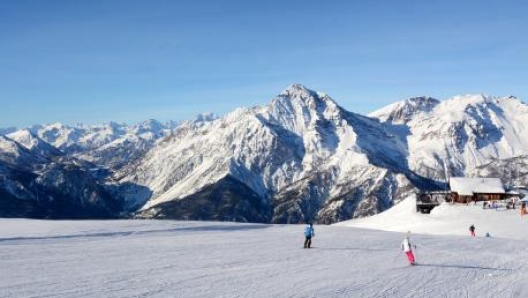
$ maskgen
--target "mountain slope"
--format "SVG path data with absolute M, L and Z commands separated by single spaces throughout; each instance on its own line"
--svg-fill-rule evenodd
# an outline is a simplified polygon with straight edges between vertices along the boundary
M 13 133 L 13 137 L 17 138 L 25 144 L 28 148 L 9 138 L 0 135 L 0 216 L 7 217 L 67 218 L 113 218 L 119 215 L 122 208 L 121 203 L 115 200 L 94 178 L 84 163 L 62 157 L 62 152 L 27 132 Z
M 9 134 L 6 136 L 17 142 L 23 146 L 27 149 L 43 156 L 52 157 L 57 157 L 65 155 L 63 152 L 49 144 L 37 136 L 33 135 L 28 129 L 23 129 Z
M 528 106 L 514 97 L 506 97 L 502 98 L 479 95 L 458 96 L 438 104 L 426 111 L 413 114 L 402 126 L 401 121 L 394 122 L 391 118 L 381 117 L 380 120 L 385 122 L 400 139 L 408 144 L 409 152 L 408 161 L 410 169 L 421 175 L 444 181 L 447 172 L 449 176 L 459 176 L 470 175 L 476 168 L 484 166 L 494 159 L 503 160 L 528 154 L 528 140 L 524 136 L 528 134 Z M 370 115 L 386 115 L 392 113 L 385 109 L 383 112 L 375 112 Z
M 440 102 L 439 100 L 429 97 L 424 96 L 420 97 L 415 97 L 389 105 L 381 109 L 371 113 L 367 116 L 379 119 L 383 122 L 398 123 L 406 123 L 417 115 L 419 114 L 431 112 Z

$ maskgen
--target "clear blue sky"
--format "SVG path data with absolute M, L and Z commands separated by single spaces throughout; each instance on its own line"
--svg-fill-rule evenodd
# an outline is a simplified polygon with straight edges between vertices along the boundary
M 292 83 L 301 83 L 309 88 L 327 93 L 349 111 L 365 114 L 393 102 L 413 96 L 428 95 L 443 99 L 459 94 L 482 93 L 500 96 L 515 95 L 528 102 L 528 1 L 400 1 L 396 0 L 378 1 L 214 1 L 188 0 L 174 1 L 48 1 L 4 0 L 0 6 L 0 127 L 59 122 L 67 124 L 82 123 L 90 124 L 117 121 L 131 124 L 151 118 L 163 121 L 193 119 L 197 113 L 214 112 L 220 115 L 236 108 L 267 104 L 271 98 Z

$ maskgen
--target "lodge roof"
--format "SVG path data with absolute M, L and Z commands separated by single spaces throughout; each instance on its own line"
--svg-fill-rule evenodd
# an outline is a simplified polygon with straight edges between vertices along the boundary
M 476 193 L 486 193 L 501 194 L 505 193 L 504 186 L 499 178 L 472 178 L 458 177 L 454 177 L 449 179 L 449 184 L 452 192 L 456 192 L 460 195 L 466 196 L 470 196 Z

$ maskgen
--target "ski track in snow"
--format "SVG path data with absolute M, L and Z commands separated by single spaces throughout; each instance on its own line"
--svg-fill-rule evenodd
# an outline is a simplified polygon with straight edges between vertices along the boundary
M 0 219 L 0 297 L 392 297 L 528 297 L 526 249 L 528 240 L 415 234 L 410 239 L 418 246 L 416 253 L 419 266 L 409 267 L 399 247 L 404 233 L 380 231 L 338 226 L 315 226 L 316 234 L 312 249 L 302 249 L 303 225 L 269 225 L 203 222 L 153 221 L 43 221 L 12 219 Z

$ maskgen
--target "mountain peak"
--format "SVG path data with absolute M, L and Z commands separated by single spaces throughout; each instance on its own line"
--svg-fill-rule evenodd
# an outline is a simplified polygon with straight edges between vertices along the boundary
M 459 95 L 455 96 L 448 100 L 449 102 L 450 100 L 451 104 L 455 103 L 462 104 L 470 104 L 468 105 L 475 104 L 489 102 L 496 98 L 483 94 L 466 94 L 464 95 Z
M 330 97 L 323 93 L 311 90 L 300 84 L 292 84 L 272 100 L 270 104 L 264 109 L 261 116 L 271 122 L 279 125 L 295 133 L 300 134 L 312 129 L 319 120 L 337 119 L 341 119 L 342 115 L 342 110 Z
M 279 94 L 279 96 L 282 96 L 292 98 L 298 97 L 303 98 L 307 98 L 314 95 L 317 95 L 317 93 L 305 87 L 304 85 L 296 83 L 297 84 L 292 84 Z
M 429 96 L 419 96 L 417 97 L 412 97 L 406 100 L 406 102 L 408 102 L 412 104 L 417 105 L 423 106 L 428 108 L 437 104 L 441 102 L 439 100 Z
M 215 113 L 208 112 L 210 113 L 202 113 L 195 116 L 194 122 L 207 122 L 215 120 L 219 118 Z
M 10 133 L 14 132 L 18 129 L 15 127 L 7 127 L 3 128 L 0 128 L 0 135 L 6 135 Z
M 326 110 L 329 108 L 336 109 L 338 106 L 333 100 L 324 93 L 311 90 L 300 84 L 293 84 L 289 86 L 276 97 L 272 101 L 270 105 L 272 109 L 285 109 L 291 110 L 293 109 L 299 111 L 303 109 L 314 110 Z
M 292 91 L 297 90 L 308 90 L 308 88 L 307 88 L 302 84 L 298 83 L 294 83 L 290 85 L 285 89 L 285 91 L 292 90 Z
M 419 113 L 427 113 L 433 110 L 440 102 L 440 101 L 434 98 L 427 96 L 420 96 L 418 97 L 412 97 L 403 101 L 398 102 L 385 107 L 369 114 L 369 116 L 377 118 L 381 121 L 386 122 L 401 123 L 405 123 L 411 120 L 413 116 Z
M 301 84 L 296 83 L 289 86 L 278 95 L 274 100 L 278 98 L 283 98 L 287 99 L 291 101 L 298 101 L 299 103 L 311 105 L 312 109 L 316 101 L 319 102 L 332 105 L 333 107 L 338 105 L 325 93 L 312 90 L 308 88 Z
M 122 127 L 127 127 L 127 124 L 121 122 L 111 121 L 107 124 L 107 125 L 112 128 L 117 129 L 124 128 Z
M 23 138 L 28 139 L 35 139 L 39 138 L 28 129 L 21 129 L 19 130 L 18 130 L 9 134 L 8 137 L 14 140 Z
M 455 96 L 449 99 L 442 103 L 441 108 L 443 110 L 448 110 L 459 109 L 457 110 L 471 109 L 475 107 L 481 106 L 485 107 L 487 105 L 496 105 L 504 107 L 507 106 L 518 106 L 520 105 L 525 106 L 525 104 L 519 99 L 513 96 L 508 96 L 500 97 L 483 94 L 467 94 L 465 95 L 461 95 Z
M 64 154 L 58 149 L 54 147 L 36 135 L 32 133 L 29 129 L 23 129 L 12 133 L 7 136 L 11 139 L 15 141 L 24 147 L 29 150 L 37 153 L 43 156 L 60 156 Z

